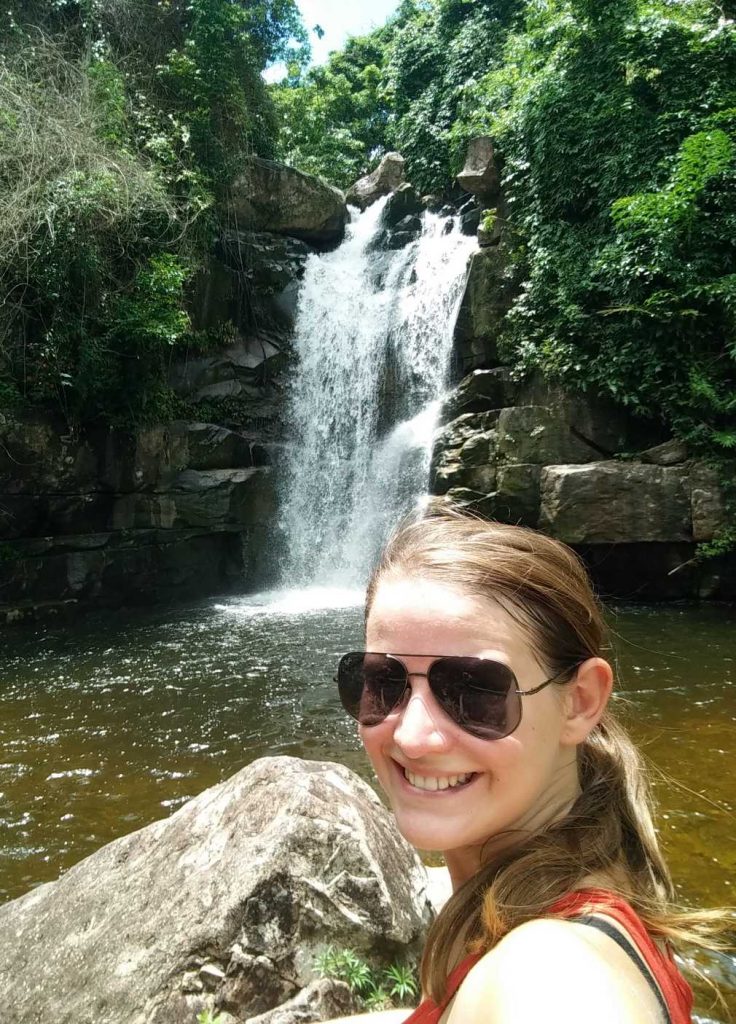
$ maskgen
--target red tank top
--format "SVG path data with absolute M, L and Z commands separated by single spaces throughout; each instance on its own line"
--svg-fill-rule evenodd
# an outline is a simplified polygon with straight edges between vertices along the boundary
M 692 1024 L 692 991 L 677 967 L 670 953 L 663 952 L 650 936 L 640 918 L 628 903 L 614 894 L 605 890 L 589 889 L 570 893 L 549 908 L 548 915 L 572 919 L 598 914 L 613 920 L 622 927 L 637 952 L 646 965 L 661 994 L 661 1001 L 667 1009 L 672 1024 Z M 467 956 L 449 976 L 445 996 L 440 1005 L 427 998 L 407 1019 L 404 1024 L 438 1024 L 444 1011 L 469 972 L 481 958 L 482 954 Z

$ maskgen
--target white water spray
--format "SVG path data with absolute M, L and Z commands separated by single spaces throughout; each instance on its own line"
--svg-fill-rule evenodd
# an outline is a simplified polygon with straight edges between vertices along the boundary
M 427 492 L 432 438 L 451 359 L 453 326 L 475 240 L 461 234 L 457 223 L 425 212 L 421 237 L 396 253 L 380 251 L 376 245 L 385 199 L 353 219 L 342 247 L 326 255 L 309 257 L 301 290 L 295 340 L 298 367 L 290 390 L 288 411 L 291 436 L 283 479 L 283 527 L 287 548 L 282 577 L 283 586 L 361 587 L 388 529 Z

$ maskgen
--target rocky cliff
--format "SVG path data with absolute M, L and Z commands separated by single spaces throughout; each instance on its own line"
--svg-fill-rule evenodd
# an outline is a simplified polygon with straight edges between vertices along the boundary
M 274 466 L 284 439 L 283 410 L 301 275 L 310 253 L 340 244 L 348 214 L 344 195 L 321 181 L 284 166 L 253 158 L 233 186 L 229 205 L 221 211 L 222 228 L 191 292 L 193 334 L 209 341 L 171 368 L 171 384 L 187 417 L 134 432 L 98 430 L 70 436 L 64 423 L 49 416 L 0 417 L 0 618 L 9 619 L 97 603 L 156 601 L 268 586 L 273 578 L 272 544 L 278 516 Z M 434 452 L 432 490 L 492 517 L 541 528 L 582 552 L 605 595 L 639 599 L 736 597 L 736 556 L 699 562 L 695 546 L 716 537 L 728 517 L 718 475 L 653 423 L 641 422 L 599 395 L 565 394 L 537 379 L 516 384 L 497 351 L 498 331 L 519 287 L 508 267 L 504 201 L 491 140 L 474 141 L 448 214 L 460 212 L 463 232 L 478 233 L 479 248 L 472 257 L 454 334 L 454 388 L 445 403 Z M 442 197 L 419 197 L 405 178 L 401 156 L 389 153 L 379 168 L 350 191 L 363 208 L 389 193 L 376 250 L 402 248 L 417 237 L 424 209 L 443 210 Z
M 478 138 L 470 147 L 467 164 L 458 181 L 474 196 L 477 208 L 494 210 L 494 231 L 480 233 L 481 248 L 471 259 L 466 287 L 455 328 L 456 376 L 460 379 L 446 400 L 434 449 L 433 491 L 496 519 L 538 528 L 576 548 L 583 555 L 604 595 L 635 599 L 736 598 L 736 556 L 701 561 L 695 556 L 698 543 L 713 540 L 728 522 L 721 477 L 712 467 L 692 456 L 683 443 L 663 433 L 661 425 L 636 418 L 621 407 L 597 395 L 567 393 L 536 378 L 515 384 L 508 368 L 503 365 L 495 342 L 517 287 L 508 269 L 503 214 L 505 206 L 491 140 Z
M 134 431 L 89 428 L 72 434 L 61 417 L 38 412 L 20 416 L 0 415 L 0 621 L 72 610 L 80 606 L 177 600 L 225 591 L 255 589 L 268 583 L 273 573 L 270 546 L 277 507 L 272 462 L 282 440 L 282 407 L 300 279 L 308 254 L 340 243 L 348 216 L 344 195 L 323 181 L 271 162 L 252 158 L 230 190 L 230 204 L 221 211 L 222 228 L 191 290 L 190 309 L 193 335 L 207 342 L 170 368 L 170 383 L 187 418 Z

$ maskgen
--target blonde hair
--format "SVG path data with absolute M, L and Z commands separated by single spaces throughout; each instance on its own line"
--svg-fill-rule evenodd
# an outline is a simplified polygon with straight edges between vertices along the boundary
M 489 861 L 451 897 L 429 931 L 422 964 L 422 990 L 439 1003 L 460 950 L 479 952 L 491 949 L 509 930 L 526 921 L 548 915 L 549 906 L 593 875 L 603 873 L 620 881 L 607 887 L 630 902 L 651 934 L 674 942 L 721 949 L 728 918 L 723 911 L 688 911 L 676 906 L 674 887 L 655 832 L 650 778 L 644 760 L 610 708 L 577 751 L 581 794 L 564 819 L 519 841 L 510 852 Z M 369 583 L 366 600 L 366 622 L 379 586 L 388 576 L 430 579 L 501 605 L 530 637 L 541 665 L 553 675 L 602 653 L 608 641 L 602 610 L 581 560 L 569 547 L 533 530 L 483 520 L 440 503 L 400 527 L 387 544 Z

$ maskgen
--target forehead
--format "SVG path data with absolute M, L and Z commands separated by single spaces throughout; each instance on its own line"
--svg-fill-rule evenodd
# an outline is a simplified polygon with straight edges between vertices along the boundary
M 366 625 L 366 643 L 369 649 L 411 654 L 505 654 L 510 658 L 521 656 L 529 647 L 528 638 L 522 628 L 501 605 L 490 599 L 467 593 L 461 589 L 427 579 L 407 577 L 385 578 L 378 586 Z

